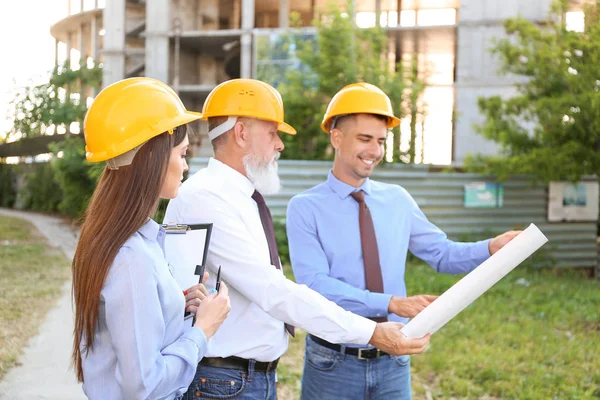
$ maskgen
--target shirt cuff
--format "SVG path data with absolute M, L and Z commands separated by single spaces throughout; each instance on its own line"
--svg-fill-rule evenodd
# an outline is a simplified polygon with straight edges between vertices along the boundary
M 481 241 L 477 242 L 477 244 L 474 249 L 474 259 L 477 260 L 477 265 L 481 264 L 491 256 L 489 250 L 489 243 L 490 243 L 492 239 L 488 239 Z
M 387 317 L 389 313 L 388 311 L 389 307 L 389 304 L 391 300 L 392 296 L 391 294 L 379 293 L 370 292 L 368 300 L 369 300 L 369 307 L 376 312 L 376 315 L 372 315 L 371 317 Z
M 356 334 L 356 339 L 352 343 L 360 345 L 368 345 L 374 333 L 377 323 L 373 321 L 355 314 L 351 314 L 356 318 L 356 321 L 352 324 L 353 330 Z
M 198 361 L 204 357 L 207 353 L 208 341 L 204 332 L 201 328 L 195 327 L 189 327 L 184 333 L 183 337 L 195 343 L 198 349 Z

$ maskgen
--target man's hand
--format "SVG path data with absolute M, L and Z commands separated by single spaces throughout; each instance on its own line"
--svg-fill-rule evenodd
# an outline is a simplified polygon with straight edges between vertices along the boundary
M 388 312 L 403 317 L 413 318 L 436 299 L 439 296 L 425 295 L 418 295 L 405 298 L 394 296 L 391 299 L 388 308 Z
M 494 254 L 503 247 L 515 237 L 523 231 L 508 231 L 496 237 L 489 242 L 489 250 L 490 256 Z
M 419 339 L 412 339 L 405 336 L 401 331 L 403 324 L 395 322 L 385 322 L 383 323 L 378 323 L 369 343 L 382 351 L 392 355 L 404 355 L 417 354 L 423 352 L 428 346 L 430 339 L 430 333 Z

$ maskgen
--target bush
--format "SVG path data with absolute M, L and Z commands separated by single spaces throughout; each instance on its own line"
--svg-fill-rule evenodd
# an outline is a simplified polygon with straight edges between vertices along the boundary
M 62 142 L 51 145 L 51 149 L 56 156 L 52 162 L 52 166 L 63 195 L 62 199 L 58 207 L 61 212 L 66 215 L 75 218 L 79 218 L 86 209 L 97 182 L 97 167 L 86 161 L 85 156 L 85 146 L 83 138 L 69 138 Z M 57 157 L 60 153 L 61 157 Z
M 52 167 L 49 163 L 38 163 L 33 165 L 33 171 L 27 175 L 27 182 L 25 188 L 25 193 L 24 208 L 33 210 L 52 213 L 58 211 L 58 207 L 61 200 L 62 190 L 56 179 L 55 173 Z
M 284 220 L 273 219 L 274 226 L 275 236 L 279 254 L 281 261 L 282 265 L 290 265 L 291 263 L 289 254 L 288 237 L 287 239 L 286 225 Z
M 160 199 L 158 207 L 156 213 L 155 213 L 153 218 L 157 223 L 162 224 L 163 222 L 164 216 L 166 212 L 167 207 L 169 203 L 169 200 L 165 199 Z
M 16 193 L 15 184 L 16 176 L 14 172 L 14 167 L 4 164 L 0 164 L 0 207 L 12 207 L 16 199 Z

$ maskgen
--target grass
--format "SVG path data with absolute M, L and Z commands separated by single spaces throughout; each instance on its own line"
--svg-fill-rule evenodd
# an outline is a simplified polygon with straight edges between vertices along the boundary
M 428 350 L 423 354 L 412 357 L 413 394 L 416 399 L 600 399 L 600 284 L 574 271 L 518 268 L 498 283 L 434 335 Z M 280 378 L 279 397 L 283 399 L 298 399 L 303 362 L 304 335 L 290 340 L 290 349 L 282 359 L 278 373 Z M 422 293 L 441 294 L 462 277 L 437 274 L 429 267 L 420 262 L 411 262 L 407 268 L 407 285 L 410 295 Z
M 300 398 L 301 380 L 303 369 L 303 360 L 305 345 L 306 332 L 296 327 L 295 338 L 290 338 L 288 350 L 281 359 L 277 369 L 278 383 L 278 400 L 295 400 Z
M 277 369 L 278 385 L 277 392 L 279 400 L 294 400 L 300 398 L 301 380 L 303 368 L 303 360 L 305 345 L 306 332 L 297 328 L 295 330 L 295 337 L 290 337 L 288 350 L 281 359 Z M 287 278 L 295 281 L 292 269 L 290 265 L 284 265 L 284 273 Z
M 15 366 L 20 355 L 29 338 L 36 334 L 45 314 L 51 309 L 59 295 L 61 287 L 69 275 L 69 262 L 59 251 L 48 246 L 45 239 L 30 223 L 19 219 L 0 216 L 0 380 L 10 368 Z

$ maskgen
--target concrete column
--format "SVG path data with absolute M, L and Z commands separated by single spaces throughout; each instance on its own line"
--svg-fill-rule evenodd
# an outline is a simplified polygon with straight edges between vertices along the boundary
M 65 64 L 68 70 L 71 66 L 71 51 L 73 47 L 73 40 L 72 33 L 69 31 L 67 39 L 66 59 Z M 64 88 L 66 92 L 65 95 L 65 101 L 69 102 L 71 98 L 72 89 L 71 88 L 71 84 L 66 84 Z M 64 127 L 67 133 L 71 133 L 70 130 L 70 125 L 66 124 Z
M 198 6 L 196 11 L 197 15 L 197 29 L 202 30 L 219 30 L 219 19 L 220 13 L 218 0 L 203 0 Z
M 105 33 L 103 40 L 103 87 L 125 78 L 125 0 L 108 0 L 103 11 L 103 17 Z
M 71 0 L 67 0 L 67 6 L 68 14 L 66 15 L 70 16 L 71 14 Z
M 145 75 L 162 81 L 169 84 L 169 31 L 171 28 L 170 0 L 146 0 L 146 25 L 145 54 Z
M 395 56 L 395 64 L 399 63 L 402 59 L 402 47 L 401 38 L 402 36 L 400 31 L 398 30 L 395 34 L 395 43 L 396 47 Z M 400 28 L 401 24 L 402 0 L 397 0 L 397 26 Z
M 99 57 L 98 51 L 99 33 L 99 29 L 97 16 L 94 15 L 91 22 L 90 31 L 90 47 L 89 51 L 94 62 L 94 66 L 97 67 L 100 62 Z M 95 97 L 97 93 L 97 88 L 93 87 L 90 92 L 91 92 L 91 97 Z
M 279 0 L 279 27 L 282 28 L 287 28 L 289 27 L 290 5 L 290 0 Z M 379 1 L 381 0 L 376 0 Z
M 79 60 L 79 67 L 81 68 L 82 65 L 87 65 L 87 54 L 84 36 L 84 25 L 80 24 L 78 28 L 78 41 L 80 57 Z M 84 104 L 85 102 L 87 88 L 84 85 L 84 81 L 80 78 L 79 82 L 79 86 L 80 104 Z
M 241 38 L 240 74 L 242 78 L 252 78 L 252 29 L 254 28 L 255 12 L 255 4 L 254 0 L 242 0 L 242 28 L 243 32 Z
M 85 44 L 84 31 L 84 26 L 85 25 L 81 24 L 78 26 L 77 35 L 77 42 L 79 47 L 78 49 L 80 53 L 80 59 L 79 63 L 85 62 L 87 57 L 87 53 Z
M 90 45 L 91 43 L 90 49 L 91 57 L 97 65 L 99 61 L 98 58 L 98 45 L 99 29 L 98 25 L 97 16 L 94 15 L 91 22 L 90 33 Z
M 80 0 L 80 13 L 84 11 L 84 0 Z
M 232 21 L 231 26 L 228 28 L 233 29 L 239 29 L 241 28 L 240 21 L 240 4 L 241 0 L 234 0 L 233 4 Z
M 69 67 L 70 69 L 71 57 L 71 51 L 73 47 L 73 39 L 72 34 L 70 31 L 68 34 L 66 46 L 66 58 L 65 62 L 68 68 Z
M 376 22 L 376 26 L 381 26 L 381 0 L 375 0 L 375 8 Z
M 54 54 L 55 60 L 54 64 L 55 68 L 58 66 L 59 62 L 59 54 L 58 56 L 59 48 L 58 50 L 59 45 L 59 41 L 55 39 L 55 56 Z

